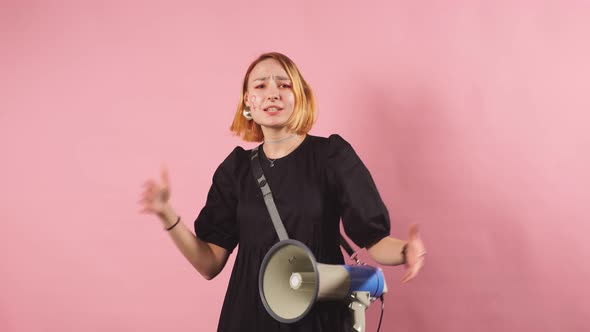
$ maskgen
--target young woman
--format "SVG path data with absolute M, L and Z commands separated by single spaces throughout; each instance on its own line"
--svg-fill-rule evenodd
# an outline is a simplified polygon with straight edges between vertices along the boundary
M 286 56 L 279 53 L 261 54 L 247 69 L 237 110 L 231 130 L 246 141 L 263 142 L 259 150 L 262 167 L 273 194 L 277 208 L 290 238 L 301 241 L 311 249 L 318 262 L 329 264 L 344 264 L 339 244 L 339 224 L 341 219 L 346 233 L 357 246 L 366 248 L 376 262 L 383 265 L 404 265 L 408 268 L 401 282 L 414 278 L 424 263 L 425 248 L 414 225 L 407 241 L 390 237 L 390 218 L 370 174 L 349 143 L 336 134 L 326 138 L 309 135 L 314 119 L 315 106 L 312 91 L 294 63 Z M 265 255 L 278 239 L 264 201 L 250 169 L 250 152 L 237 146 L 216 170 L 205 204 L 194 224 L 196 237 L 169 205 L 169 182 L 167 173 L 163 169 L 160 182 L 149 180 L 141 199 L 142 211 L 157 214 L 180 251 L 201 275 L 208 280 L 219 274 L 233 250 L 239 246 L 217 331 L 351 331 L 351 322 L 345 302 L 318 302 L 302 320 L 291 324 L 276 322 L 266 311 L 259 296 L 258 279 L 259 268 Z

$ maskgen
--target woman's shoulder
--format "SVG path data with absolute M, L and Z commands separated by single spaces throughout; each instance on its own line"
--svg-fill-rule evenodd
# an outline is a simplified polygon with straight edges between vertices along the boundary
M 249 162 L 250 150 L 245 149 L 241 146 L 236 146 L 225 158 L 218 167 L 217 171 L 222 172 L 228 174 L 235 174 L 237 170 L 241 168 L 245 164 Z
M 337 134 L 332 134 L 326 137 L 309 135 L 312 142 L 314 142 L 317 147 L 324 150 L 327 153 L 332 153 L 337 152 L 341 150 L 346 150 L 351 149 L 350 143 L 344 139 L 341 135 Z
M 244 161 L 249 162 L 251 152 L 255 147 L 248 149 L 241 146 L 235 146 L 235 147 L 229 154 L 226 158 L 226 160 L 231 161 L 235 163 L 239 163 L 244 162 Z
M 351 144 L 340 135 L 338 134 L 331 134 L 326 137 L 313 135 L 308 134 L 304 143 L 308 143 L 307 145 L 317 152 L 330 156 L 348 151 L 353 151 Z M 227 156 L 221 164 L 220 167 L 228 171 L 234 172 L 240 168 L 250 164 L 251 153 L 252 149 L 246 149 L 241 146 L 236 146 Z

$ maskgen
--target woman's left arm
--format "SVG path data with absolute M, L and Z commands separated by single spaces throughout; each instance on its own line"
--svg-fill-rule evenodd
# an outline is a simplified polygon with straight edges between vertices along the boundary
M 388 236 L 371 246 L 366 248 L 369 254 L 377 263 L 384 265 L 397 265 L 406 264 L 407 270 L 401 281 L 406 282 L 414 278 L 418 273 L 424 264 L 424 260 L 426 253 L 425 247 L 419 235 L 418 226 L 412 225 L 410 227 L 408 240 L 406 241 Z

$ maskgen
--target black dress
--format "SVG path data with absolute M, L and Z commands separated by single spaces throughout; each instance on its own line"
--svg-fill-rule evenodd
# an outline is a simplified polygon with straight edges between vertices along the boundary
M 290 238 L 301 241 L 311 249 L 318 262 L 330 264 L 344 264 L 343 256 L 339 246 L 339 225 L 341 217 L 346 233 L 357 246 L 366 247 L 389 235 L 390 227 L 388 212 L 382 201 L 370 174 L 349 143 L 336 134 L 326 138 L 307 135 L 303 142 L 290 154 L 275 161 L 273 168 L 260 147 L 262 167 L 273 194 L 277 208 Z M 222 309 L 218 331 L 286 331 L 327 332 L 352 331 L 351 322 L 346 304 L 338 302 L 318 302 L 308 314 L 298 322 L 290 324 L 279 323 L 267 313 L 261 301 L 258 289 L 259 268 L 266 253 L 278 240 L 266 206 L 250 170 L 249 151 L 237 146 L 216 170 L 206 203 L 195 222 L 195 230 L 198 238 L 222 247 L 232 252 L 239 243 L 238 251 Z

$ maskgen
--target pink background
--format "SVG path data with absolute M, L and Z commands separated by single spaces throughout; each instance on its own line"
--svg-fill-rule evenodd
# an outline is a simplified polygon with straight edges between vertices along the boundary
M 429 251 L 428 262 L 418 279 L 407 285 L 398 284 L 404 268 L 385 268 L 389 285 L 383 331 L 589 331 L 589 295 L 588 195 L 590 160 L 588 81 L 590 74 L 590 5 L 584 1 L 233 1 L 184 2 L 108 1 L 2 1 L 0 8 L 0 150 L 2 154 L 0 205 L 0 331 L 214 331 L 234 258 L 214 281 L 204 281 L 177 251 L 155 217 L 137 214 L 141 184 L 166 163 L 171 171 L 173 205 L 190 226 L 203 204 L 215 168 L 239 141 L 227 131 L 237 102 L 241 80 L 248 64 L 261 52 L 277 50 L 293 58 L 313 87 L 319 103 L 319 118 L 312 135 L 340 134 L 352 143 L 371 171 L 391 212 L 393 236 L 405 237 L 409 223 L 419 223 Z M 377 303 L 368 312 L 368 331 L 375 331 L 380 307 Z

